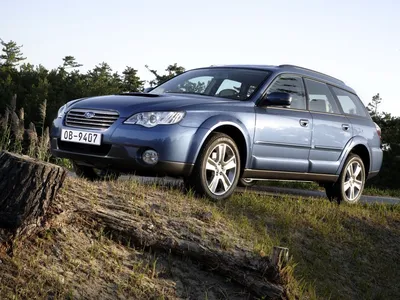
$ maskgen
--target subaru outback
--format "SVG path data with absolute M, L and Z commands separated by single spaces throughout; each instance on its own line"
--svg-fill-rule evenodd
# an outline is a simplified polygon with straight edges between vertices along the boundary
M 78 175 L 92 180 L 104 179 L 111 174 L 115 177 L 122 173 L 130 173 L 147 176 L 168 176 L 184 178 L 185 187 L 192 188 L 197 193 L 217 200 L 229 197 L 238 185 L 249 186 L 262 179 L 314 181 L 323 186 L 329 199 L 354 203 L 360 199 L 366 180 L 379 173 L 382 161 L 380 130 L 353 89 L 340 80 L 322 73 L 293 65 L 268 66 L 252 65 L 230 65 L 194 69 L 179 75 L 144 93 L 132 92 L 73 100 L 61 107 L 51 129 L 51 152 L 57 157 L 71 159 Z

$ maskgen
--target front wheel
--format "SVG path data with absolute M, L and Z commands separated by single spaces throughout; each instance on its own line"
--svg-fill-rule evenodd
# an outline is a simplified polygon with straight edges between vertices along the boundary
M 117 172 L 104 169 L 97 169 L 92 167 L 81 165 L 75 162 L 72 162 L 73 168 L 73 169 L 78 177 L 86 179 L 92 181 L 99 181 L 114 180 L 119 179 L 117 178 L 121 175 Z
M 234 141 L 227 135 L 220 133 L 216 133 L 207 141 L 201 151 L 191 176 L 187 182 L 194 190 L 198 194 L 206 196 L 214 200 L 220 200 L 228 198 L 233 192 L 239 180 L 240 166 L 240 158 L 239 151 Z
M 338 202 L 344 201 L 351 204 L 357 203 L 361 197 L 364 188 L 366 177 L 365 169 L 364 164 L 361 158 L 358 155 L 352 154 L 346 159 L 346 161 L 343 168 L 338 180 L 335 184 L 331 185 L 325 185 L 326 194 L 329 199 Z

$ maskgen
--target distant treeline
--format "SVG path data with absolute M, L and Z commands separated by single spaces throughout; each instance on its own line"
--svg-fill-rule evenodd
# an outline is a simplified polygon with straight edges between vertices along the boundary
M 381 188 L 395 189 L 400 190 L 400 117 L 396 117 L 386 112 L 379 112 L 378 108 L 382 100 L 379 94 L 373 96 L 372 100 L 367 107 L 373 120 L 380 126 L 382 133 L 382 147 L 384 150 L 383 164 L 380 173 L 375 178 L 368 182 L 368 184 Z
M 24 108 L 26 126 L 32 121 L 37 127 L 42 121 L 42 114 L 38 108 L 47 100 L 45 125 L 49 127 L 60 106 L 69 101 L 83 97 L 119 93 L 129 91 L 133 92 L 142 91 L 145 83 L 137 74 L 137 70 L 132 67 L 127 66 L 122 73 L 114 72 L 110 66 L 104 61 L 85 73 L 81 73 L 79 69 L 80 65 L 73 56 L 66 56 L 62 59 L 62 63 L 59 67 L 50 70 L 42 65 L 35 66 L 26 62 L 20 45 L 13 41 L 5 42 L 0 39 L 2 50 L 0 54 L 0 115 L 11 105 L 11 101 L 16 95 L 16 111 Z M 166 70 L 167 74 L 161 75 L 146 66 L 154 76 L 154 80 L 147 83 L 154 86 L 186 70 L 176 64 L 170 64 Z

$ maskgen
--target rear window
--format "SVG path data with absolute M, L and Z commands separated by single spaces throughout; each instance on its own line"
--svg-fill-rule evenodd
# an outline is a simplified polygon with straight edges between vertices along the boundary
M 331 88 L 338 99 L 343 111 L 345 114 L 354 115 L 365 117 L 366 115 L 366 111 L 364 106 L 361 101 L 356 95 L 341 89 L 334 87 Z

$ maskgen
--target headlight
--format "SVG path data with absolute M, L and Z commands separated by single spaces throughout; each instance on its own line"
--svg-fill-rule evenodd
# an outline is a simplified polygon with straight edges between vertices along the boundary
M 79 99 L 73 100 L 66 103 L 65 105 L 61 106 L 59 110 L 58 111 L 58 115 L 57 113 L 58 118 L 63 118 L 68 107 L 69 107 L 76 102 L 80 100 L 84 99 L 86 98 L 81 98 Z
M 61 107 L 60 108 L 58 111 L 58 118 L 62 118 L 64 116 L 66 109 L 67 104 L 66 106 L 66 104 Z
M 141 112 L 143 113 L 138 113 L 132 116 L 125 121 L 124 124 L 134 124 L 141 125 L 145 127 L 153 127 L 159 125 L 164 125 L 175 124 L 181 121 L 186 113 L 182 112 Z

